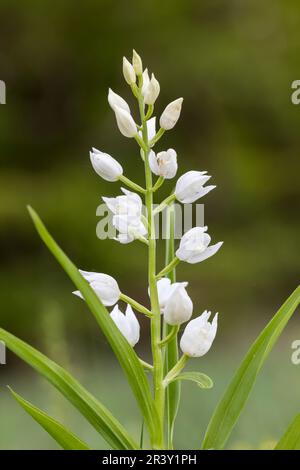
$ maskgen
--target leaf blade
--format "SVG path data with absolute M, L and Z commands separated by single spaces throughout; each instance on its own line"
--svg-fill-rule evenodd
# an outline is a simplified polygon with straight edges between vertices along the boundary
M 30 207 L 28 207 L 29 213 L 38 232 L 43 241 L 76 286 L 81 292 L 91 312 L 102 330 L 114 352 L 128 380 L 144 418 L 147 427 L 154 445 L 155 443 L 156 430 L 159 423 L 159 419 L 150 390 L 149 384 L 145 373 L 133 349 L 118 329 L 100 300 L 83 277 L 82 277 L 77 268 L 58 245 L 48 231 L 36 212 Z
M 274 450 L 300 450 L 300 414 L 298 414 L 293 420 L 288 427 L 286 431 L 277 444 Z
M 89 392 L 68 372 L 34 348 L 18 338 L 4 330 L 0 327 L 0 339 L 4 341 L 7 347 L 19 357 L 47 379 L 52 384 L 69 400 L 114 449 L 138 449 L 137 445 L 131 438 L 123 427 L 104 405 L 99 401 Z
M 18 394 L 9 387 L 10 392 L 14 398 L 20 405 L 40 426 L 44 428 L 47 433 L 65 450 L 91 450 L 88 446 L 71 431 L 63 425 L 40 409 L 33 405 Z
M 277 312 L 275 315 L 252 345 L 235 374 L 218 405 L 210 421 L 202 445 L 202 449 L 222 449 L 226 442 L 241 412 L 245 405 L 254 384 L 257 376 L 273 346 L 292 315 L 298 306 L 300 301 L 300 286 L 298 286 Z
M 209 389 L 213 387 L 213 382 L 211 378 L 205 374 L 204 373 L 196 372 L 184 372 L 182 373 L 177 375 L 172 381 L 172 382 L 176 381 L 180 381 L 184 380 L 191 381 L 195 382 L 200 388 L 205 389 Z

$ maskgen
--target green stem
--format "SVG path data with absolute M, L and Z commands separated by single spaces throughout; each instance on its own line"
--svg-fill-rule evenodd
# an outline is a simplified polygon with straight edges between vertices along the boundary
M 165 129 L 161 128 L 160 128 L 154 137 L 149 143 L 149 147 L 152 148 L 157 141 L 161 138 L 165 131 Z
M 135 310 L 145 315 L 150 318 L 152 317 L 152 312 L 142 305 L 130 297 L 122 293 L 120 295 L 120 300 L 125 302 L 132 306 Z
M 146 154 L 148 154 L 149 150 L 148 151 L 148 146 L 144 141 L 142 137 L 137 133 L 134 137 L 137 142 L 144 152 Z
M 153 366 L 140 358 L 139 359 L 139 360 L 141 364 L 144 368 L 145 369 L 151 372 L 153 372 Z
M 162 347 L 167 345 L 178 333 L 179 329 L 179 325 L 173 325 L 170 330 L 168 334 L 164 337 L 164 339 L 160 341 L 160 346 Z
M 119 178 L 119 180 L 127 186 L 134 190 L 143 194 L 145 194 L 146 190 L 123 175 L 122 174 Z
M 190 357 L 184 354 L 183 354 L 179 360 L 175 365 L 169 372 L 166 376 L 163 382 L 164 386 L 167 387 L 172 380 L 180 373 L 185 366 Z
M 144 151 L 145 171 L 146 189 L 145 202 L 147 210 L 148 226 L 148 238 L 149 242 L 148 253 L 148 279 L 150 294 L 152 315 L 151 322 L 151 345 L 153 360 L 153 380 L 155 405 L 159 416 L 159 428 L 157 429 L 156 442 L 153 442 L 153 448 L 164 449 L 164 416 L 165 394 L 163 383 L 163 361 L 162 352 L 159 344 L 161 339 L 161 316 L 156 281 L 156 246 L 155 229 L 153 209 L 152 176 L 148 158 L 150 150 L 148 140 L 147 124 L 145 118 L 143 97 L 140 92 L 139 99 L 139 105 L 140 115 L 143 127 L 142 134 L 143 145 L 139 144 Z
M 161 271 L 156 275 L 156 279 L 160 279 L 160 278 L 165 276 L 166 275 L 177 266 L 180 262 L 180 260 L 175 256 L 171 262 Z
M 151 119 L 149 118 L 152 116 L 154 107 L 153 105 L 149 105 L 147 111 L 145 118 L 145 120 Z
M 162 185 L 164 182 L 164 177 L 160 176 L 157 180 L 153 187 L 152 188 L 152 192 L 154 192 L 158 190 Z
M 171 194 L 164 200 L 161 203 L 154 211 L 154 215 L 158 214 L 160 212 L 165 209 L 165 208 L 176 200 L 176 198 L 175 194 Z

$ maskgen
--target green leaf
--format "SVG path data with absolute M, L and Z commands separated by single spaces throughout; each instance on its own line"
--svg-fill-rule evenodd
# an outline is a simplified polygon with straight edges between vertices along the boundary
M 77 287 L 81 292 L 91 312 L 95 318 L 107 339 L 124 371 L 142 413 L 154 447 L 156 444 L 155 440 L 156 430 L 159 425 L 159 420 L 156 408 L 150 391 L 150 387 L 145 373 L 134 350 L 120 332 L 111 318 L 107 310 L 95 293 L 86 281 L 81 275 L 76 267 L 56 243 L 49 233 L 39 217 L 33 209 L 29 207 L 28 209 L 34 224 L 39 234 L 46 245 Z
M 38 408 L 34 406 L 29 402 L 24 399 L 9 387 L 9 389 L 16 400 L 28 414 L 48 432 L 58 443 L 63 449 L 68 450 L 90 450 L 87 445 L 64 426 L 54 419 Z
M 276 445 L 275 450 L 300 450 L 300 414 L 298 414 L 293 420 L 290 424 L 287 430 Z
M 198 372 L 183 372 L 175 377 L 172 381 L 172 382 L 176 381 L 187 380 L 191 381 L 196 382 L 199 387 L 203 389 L 209 389 L 213 387 L 213 382 L 211 378 L 205 374 Z
M 59 390 L 81 413 L 114 449 L 137 449 L 138 445 L 131 439 L 127 432 L 114 416 L 68 372 L 31 346 L 11 334 L 0 328 L 0 340 L 3 340 L 9 349 L 43 376 Z
M 249 395 L 253 387 L 258 374 L 272 348 L 292 315 L 298 306 L 300 301 L 300 285 L 285 302 L 252 345 L 234 376 L 230 384 L 218 405 L 212 417 L 207 429 L 202 446 L 205 449 L 222 449 L 230 435 L 239 416 L 245 405 Z
M 167 426 L 167 440 L 169 449 L 173 449 L 173 439 L 175 422 L 179 407 L 181 390 L 181 384 L 179 380 L 174 382 L 170 383 L 166 390 L 166 404 Z M 174 258 L 175 254 L 174 240 L 175 222 L 175 211 L 174 204 L 167 207 L 166 222 L 166 228 L 167 232 L 166 241 L 166 250 L 165 263 L 166 267 Z M 178 352 L 178 334 L 170 341 L 169 341 L 165 349 L 165 376 L 173 368 L 178 361 L 179 357 Z M 176 282 L 176 269 L 174 268 L 167 276 L 171 281 L 172 283 Z M 164 324 L 165 336 L 169 334 L 172 328 L 170 325 Z

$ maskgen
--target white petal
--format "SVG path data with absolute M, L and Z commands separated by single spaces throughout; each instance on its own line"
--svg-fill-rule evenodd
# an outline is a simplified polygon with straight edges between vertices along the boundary
M 148 69 L 146 68 L 143 73 L 142 76 L 143 78 L 142 93 L 144 95 L 147 88 L 149 84 L 150 80 L 149 76 Z
M 117 202 L 117 198 L 114 198 L 102 197 L 102 199 L 107 206 L 110 211 L 114 214 L 116 213 Z
M 160 176 L 160 172 L 159 167 L 157 161 L 156 154 L 151 150 L 148 157 L 149 161 L 149 165 L 152 172 L 154 174 L 158 176 Z
M 191 264 L 194 264 L 205 260 L 217 253 L 217 252 L 220 248 L 222 246 L 223 242 L 219 242 L 214 245 L 209 246 L 206 250 L 199 254 L 191 254 L 187 261 L 188 262 Z
M 109 87 L 108 100 L 109 104 L 113 110 L 115 110 L 115 106 L 117 106 L 122 109 L 130 113 L 130 109 L 128 104 L 127 103 L 122 97 L 117 94 L 111 89 Z
M 130 339 L 129 343 L 130 343 L 133 348 L 139 340 L 140 336 L 140 326 L 135 314 L 134 313 L 130 305 L 128 303 L 125 314 L 126 318 L 130 327 Z
M 81 298 L 82 299 L 84 299 L 80 291 L 78 290 L 76 291 L 74 291 L 71 293 Z
M 119 162 L 112 157 L 108 154 L 103 152 L 98 151 L 96 152 L 90 152 L 90 158 L 93 168 L 97 174 L 107 181 L 113 182 L 118 180 L 123 173 L 123 169 Z
M 164 319 L 168 324 L 173 325 L 178 325 L 189 320 L 191 318 L 193 310 L 193 304 L 185 289 L 184 285 L 182 283 L 178 283 L 166 303 L 164 311 Z
M 137 128 L 135 123 L 130 113 L 129 113 L 123 109 L 117 106 L 116 105 L 114 109 L 115 113 L 118 127 L 121 133 L 126 137 L 130 138 L 134 137 L 137 133 Z
M 166 278 L 162 278 L 157 282 L 157 286 L 159 302 L 161 310 L 163 310 L 171 292 L 171 283 L 170 279 Z
M 148 141 L 152 140 L 155 137 L 156 133 L 156 117 L 153 117 L 147 121 Z
M 111 317 L 114 322 L 118 328 L 119 330 L 127 340 L 130 335 L 130 331 L 128 326 L 128 322 L 127 322 L 124 314 L 119 310 L 118 305 L 116 305 L 110 314 Z
M 166 130 L 169 130 L 173 128 L 177 122 L 180 116 L 182 106 L 183 98 L 178 98 L 172 102 L 167 105 L 160 118 L 160 127 Z

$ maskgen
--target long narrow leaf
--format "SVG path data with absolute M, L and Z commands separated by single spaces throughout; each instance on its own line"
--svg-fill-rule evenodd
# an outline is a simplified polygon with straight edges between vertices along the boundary
M 208 426 L 202 446 L 205 449 L 222 449 L 230 435 L 239 416 L 245 405 L 249 395 L 253 387 L 257 376 L 273 346 L 289 320 L 298 306 L 300 301 L 300 285 L 285 302 L 265 328 L 249 350 L 217 407 Z
M 114 449 L 135 449 L 139 446 L 129 437 L 127 432 L 113 415 L 69 373 L 60 366 L 29 345 L 13 335 L 0 328 L 0 339 L 4 341 L 7 347 L 20 358 L 32 367 L 43 376 L 51 383 L 71 402 Z
M 89 447 L 80 439 L 64 426 L 44 412 L 38 408 L 34 406 L 11 389 L 10 390 L 12 395 L 15 399 L 28 414 L 41 426 L 46 430 L 63 449 L 68 450 L 89 450 Z
M 276 445 L 275 450 L 300 450 L 300 414 L 298 414 L 293 420 L 290 424 L 287 430 Z
M 85 299 L 88 306 L 102 330 L 107 339 L 124 371 L 141 410 L 153 444 L 155 447 L 155 436 L 157 427 L 159 422 L 158 416 L 150 390 L 150 387 L 145 373 L 134 350 L 123 336 L 118 329 L 100 300 L 83 277 L 81 275 L 76 267 L 56 243 L 49 233 L 39 217 L 33 209 L 29 207 L 29 211 L 34 224 L 40 236 L 46 245 L 80 291 Z

